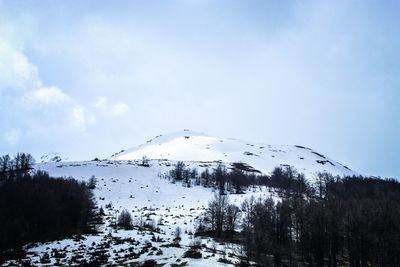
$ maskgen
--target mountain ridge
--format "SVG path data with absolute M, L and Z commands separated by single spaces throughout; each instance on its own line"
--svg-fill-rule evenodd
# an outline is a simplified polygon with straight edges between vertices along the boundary
M 139 160 L 145 157 L 156 160 L 190 161 L 197 162 L 220 162 L 225 163 L 242 162 L 247 164 L 265 174 L 270 173 L 275 167 L 284 166 L 293 166 L 299 171 L 308 176 L 313 175 L 319 172 L 328 172 L 332 174 L 342 176 L 359 174 L 346 166 L 336 161 L 313 149 L 299 145 L 274 145 L 263 143 L 254 143 L 232 138 L 221 138 L 208 135 L 204 133 L 187 130 L 185 130 L 163 135 L 159 135 L 138 146 L 123 150 L 112 155 L 108 160 Z

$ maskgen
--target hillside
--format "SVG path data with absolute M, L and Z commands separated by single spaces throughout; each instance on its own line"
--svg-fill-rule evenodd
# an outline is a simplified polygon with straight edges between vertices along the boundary
M 308 177 L 312 177 L 318 172 L 326 172 L 336 175 L 352 175 L 357 173 L 341 164 L 312 149 L 306 147 L 295 145 L 273 145 L 261 143 L 253 143 L 230 138 L 219 138 L 196 132 L 185 130 L 184 131 L 158 136 L 137 147 L 126 149 L 111 156 L 109 160 L 138 160 L 145 156 L 151 159 L 164 159 L 176 161 L 213 162 L 222 162 L 226 163 L 241 162 L 245 163 L 264 174 L 269 174 L 276 166 L 294 166 L 298 171 L 303 173 Z
M 256 173 L 268 174 L 276 166 L 293 166 L 312 180 L 317 172 L 327 171 L 335 175 L 350 175 L 356 173 L 335 161 L 309 148 L 289 145 L 275 146 L 266 144 L 246 142 L 234 139 L 216 138 L 189 130 L 157 137 L 140 146 L 122 151 L 104 160 L 76 162 L 43 162 L 35 165 L 35 169 L 46 171 L 55 177 L 72 177 L 78 180 L 88 182 L 93 176 L 97 181 L 93 193 L 98 206 L 103 208 L 105 213 L 103 225 L 99 226 L 99 234 L 82 236 L 78 238 L 29 245 L 27 249 L 29 261 L 38 266 L 63 265 L 80 266 L 86 262 L 100 262 L 121 265 L 139 266 L 150 259 L 166 266 L 229 266 L 219 261 L 224 260 L 237 264 L 243 255 L 240 246 L 234 243 L 222 242 L 207 237 L 197 238 L 193 235 L 198 225 L 198 219 L 206 210 L 217 191 L 216 187 L 188 186 L 179 182 L 175 183 L 166 175 L 174 168 L 178 161 L 183 161 L 187 168 L 196 168 L 199 173 L 207 169 L 215 169 L 220 162 L 229 168 L 232 163 L 239 162 L 247 164 Z M 242 194 L 228 193 L 229 202 L 240 206 L 243 201 L 251 197 L 271 197 L 277 201 L 281 198 L 275 189 L 263 186 L 245 188 Z M 114 224 L 118 216 L 126 208 L 133 216 L 133 230 L 115 229 Z M 202 244 L 202 257 L 198 259 L 185 258 L 185 254 L 196 241 Z M 178 226 L 182 233 L 179 246 L 174 246 L 175 233 Z M 142 161 L 144 156 L 150 159 L 145 166 Z
M 221 258 L 226 258 L 233 262 L 238 262 L 238 246 L 233 244 L 225 243 L 220 244 L 209 238 L 201 238 L 204 247 L 202 259 L 196 259 L 184 258 L 184 253 L 196 239 L 193 234 L 197 225 L 196 220 L 206 209 L 209 201 L 213 198 L 217 191 L 212 188 L 205 188 L 201 186 L 186 187 L 181 183 L 174 183 L 162 176 L 174 167 L 175 161 L 150 160 L 148 167 L 141 166 L 141 160 L 133 161 L 105 160 L 101 161 L 73 162 L 50 162 L 37 164 L 35 169 L 47 171 L 53 176 L 69 177 L 88 182 L 91 176 L 95 176 L 97 180 L 96 187 L 93 191 L 99 207 L 105 208 L 105 224 L 99 228 L 101 234 L 95 235 L 85 235 L 79 239 L 68 239 L 29 246 L 28 252 L 29 258 L 35 265 L 46 266 L 40 262 L 44 255 L 50 255 L 49 266 L 59 263 L 63 265 L 81 266 L 82 260 L 91 261 L 98 259 L 99 250 L 106 254 L 107 262 L 121 265 L 138 264 L 150 259 L 154 259 L 160 264 L 167 266 L 230 266 L 217 261 Z M 276 196 L 264 187 L 247 189 L 244 194 L 232 194 L 229 198 L 232 203 L 240 203 L 250 196 L 259 197 Z M 116 230 L 111 226 L 117 216 L 123 209 L 127 209 L 132 213 L 134 230 Z M 182 232 L 180 247 L 169 246 L 173 241 L 178 226 Z M 63 255 L 60 260 L 51 256 L 55 249 Z M 161 240 L 155 242 L 154 238 Z M 194 166 L 188 163 L 188 167 Z

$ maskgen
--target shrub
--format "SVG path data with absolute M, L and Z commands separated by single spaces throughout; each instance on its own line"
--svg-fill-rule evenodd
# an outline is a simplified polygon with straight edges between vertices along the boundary
M 157 262 L 155 260 L 151 259 L 150 260 L 146 260 L 141 266 L 142 267 L 153 267 L 157 266 Z
M 93 175 L 92 175 L 89 180 L 88 185 L 89 189 L 94 189 L 96 188 L 97 178 Z
M 233 264 L 231 261 L 225 258 L 219 258 L 218 261 L 219 262 L 226 264 Z
M 202 244 L 202 243 L 201 239 L 197 238 L 195 239 L 194 239 L 190 242 L 189 246 L 194 249 L 200 249 Z
M 175 239 L 177 239 L 181 240 L 181 235 L 182 231 L 180 227 L 178 227 L 180 226 L 176 227 L 175 231 L 174 235 L 175 233 Z
M 186 251 L 183 256 L 185 258 L 191 258 L 198 259 L 202 258 L 202 253 L 199 251 L 195 249 L 190 249 Z

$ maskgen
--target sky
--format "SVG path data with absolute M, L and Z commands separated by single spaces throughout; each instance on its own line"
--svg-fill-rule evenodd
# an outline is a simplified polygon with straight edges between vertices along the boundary
M 276 144 L 296 144 L 311 147 L 363 174 L 387 177 L 400 177 L 400 20 L 398 16 L 400 1 L 349 1 L 173 0 L 97 1 L 57 0 L 0 0 L 0 154 L 15 153 L 19 151 L 29 152 L 37 158 L 49 152 L 55 152 L 75 160 L 87 160 L 96 157 L 105 158 L 120 150 L 138 145 L 157 135 L 187 129 L 203 132 L 217 137 L 232 137 L 249 141 Z

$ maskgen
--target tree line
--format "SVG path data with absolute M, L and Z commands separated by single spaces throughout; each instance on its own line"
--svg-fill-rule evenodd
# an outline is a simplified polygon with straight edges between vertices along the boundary
M 68 237 L 72 235 L 96 231 L 96 224 L 100 223 L 101 219 L 91 190 L 86 183 L 77 181 L 71 178 L 58 178 L 50 177 L 48 173 L 41 171 L 32 171 L 33 158 L 28 154 L 18 153 L 15 157 L 5 156 L 0 157 L 1 168 L 0 175 L 0 260 L 10 256 L 9 252 L 17 251 L 24 245 L 30 242 L 43 242 Z
M 247 171 L 243 163 L 233 163 L 229 170 L 224 164 L 219 164 L 213 169 L 206 168 L 206 169 L 199 173 L 196 168 L 192 168 L 186 167 L 185 163 L 181 161 L 178 161 L 173 169 L 168 173 L 167 177 L 171 179 L 173 183 L 180 182 L 189 187 L 194 185 L 217 188 L 221 193 L 225 194 L 226 192 L 239 193 L 243 193 L 245 189 L 252 185 L 261 185 L 264 178 L 260 175 L 256 175 L 253 171 Z
M 304 194 L 311 194 L 316 190 L 309 183 L 303 174 L 296 171 L 294 167 L 288 166 L 274 168 L 270 175 L 263 174 L 257 170 L 246 164 L 241 162 L 235 162 L 227 166 L 221 163 L 211 169 L 207 168 L 199 173 L 196 168 L 188 168 L 183 161 L 178 161 L 174 168 L 168 172 L 167 178 L 172 179 L 172 183 L 181 182 L 188 187 L 195 185 L 216 188 L 220 194 L 232 193 L 237 194 L 244 193 L 249 187 L 260 186 L 264 186 L 274 188 L 279 191 L 280 195 L 287 191 L 299 191 Z
M 29 154 L 27 153 L 17 153 L 13 158 L 9 155 L 4 155 L 0 157 L 0 182 L 3 180 L 15 178 L 23 175 L 27 173 L 33 166 L 35 162 L 34 158 Z
M 358 176 L 339 178 L 323 172 L 318 174 L 313 185 L 309 185 L 293 168 L 276 168 L 266 182 L 277 189 L 281 197 L 279 201 L 269 198 L 250 198 L 244 201 L 240 207 L 230 203 L 227 195 L 219 194 L 211 201 L 205 214 L 199 222 L 198 235 L 207 235 L 237 242 L 243 247 L 242 265 L 246 266 L 252 260 L 262 266 L 348 266 L 353 267 L 376 266 L 400 266 L 400 184 L 397 180 Z

